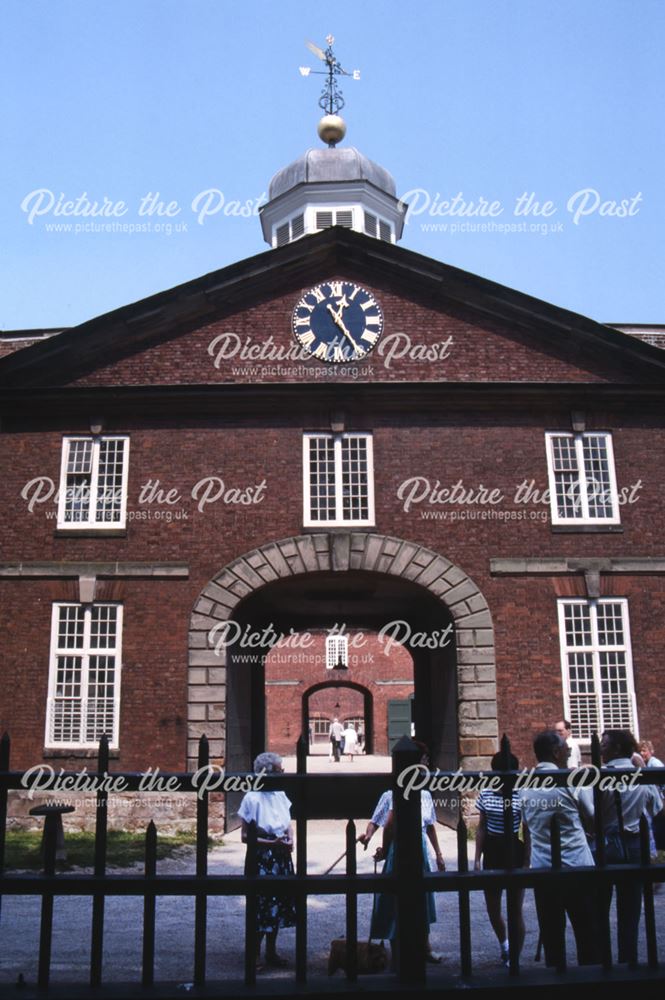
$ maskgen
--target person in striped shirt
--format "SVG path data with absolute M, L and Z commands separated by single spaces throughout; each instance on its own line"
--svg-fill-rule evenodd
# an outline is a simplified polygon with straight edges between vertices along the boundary
M 476 831 L 475 870 L 481 870 L 481 858 L 485 870 L 505 869 L 509 866 L 508 849 L 504 832 L 504 800 L 502 795 L 490 789 L 482 789 L 476 802 L 479 815 L 479 824 Z M 509 947 L 506 923 L 502 915 L 502 888 L 484 890 L 486 906 L 490 922 L 500 944 L 502 964 L 507 965 L 509 960 Z M 511 797 L 512 809 L 512 867 L 522 867 L 524 859 L 524 844 L 518 836 L 521 819 L 521 802 L 519 792 L 514 790 Z M 525 935 L 525 928 L 522 913 L 524 891 L 520 891 L 518 899 L 519 929 L 518 949 L 521 951 Z M 499 751 L 491 760 L 492 771 L 506 768 L 504 755 Z M 511 754 L 508 761 L 510 770 L 519 770 L 518 758 Z

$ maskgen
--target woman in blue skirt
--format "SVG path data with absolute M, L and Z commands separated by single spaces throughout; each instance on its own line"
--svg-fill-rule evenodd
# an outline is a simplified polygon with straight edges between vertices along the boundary
M 394 842 L 391 835 L 393 816 L 392 790 L 383 793 L 379 800 L 365 832 L 358 839 L 366 848 L 374 833 L 380 827 L 384 828 L 384 843 L 390 839 L 389 848 L 379 847 L 375 853 L 375 860 L 385 860 L 383 874 L 391 874 L 394 869 Z M 374 939 L 390 939 L 394 963 L 394 942 L 397 936 L 396 915 L 396 897 L 390 893 L 380 893 L 374 896 L 370 935 Z M 427 843 L 428 838 L 435 853 L 437 871 L 445 871 L 445 862 L 441 853 L 436 832 L 436 817 L 431 793 L 426 790 L 421 790 L 421 800 L 423 871 L 431 871 Z M 426 918 L 428 926 L 436 921 L 434 893 L 426 893 L 425 899 L 426 909 Z M 426 961 L 439 964 L 441 957 L 432 953 L 428 934 L 426 940 Z M 422 751 L 420 764 L 429 767 L 429 753 L 425 744 L 415 741 Z

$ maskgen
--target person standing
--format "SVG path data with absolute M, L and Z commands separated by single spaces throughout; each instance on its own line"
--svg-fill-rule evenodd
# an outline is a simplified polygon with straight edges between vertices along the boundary
M 357 839 L 366 849 L 376 830 L 381 826 L 384 831 L 384 841 L 374 854 L 376 861 L 385 860 L 383 874 L 392 874 L 394 869 L 393 810 L 392 790 L 388 790 L 381 795 L 365 831 Z M 382 939 L 387 938 L 391 941 L 392 961 L 393 968 L 395 961 L 395 942 L 397 935 L 397 911 L 395 895 L 387 893 L 380 893 L 374 896 L 371 924 L 370 938 Z M 429 840 L 434 852 L 438 872 L 446 870 L 436 831 L 436 816 L 431 792 L 424 788 L 421 792 L 421 812 L 423 867 L 424 871 L 431 871 L 426 840 Z M 434 893 L 427 893 L 425 902 L 427 927 L 437 920 Z M 437 964 L 441 962 L 441 957 L 431 951 L 428 932 L 425 943 L 425 961 Z M 429 767 L 429 751 L 425 744 L 415 741 L 422 751 L 420 762 L 423 767 Z
M 572 725 L 570 721 L 564 719 L 556 723 L 554 729 L 566 742 L 569 750 L 568 760 L 566 766 L 572 769 L 580 767 L 582 761 L 579 743 L 572 737 Z
M 594 860 L 585 835 L 583 817 L 590 829 L 593 817 L 587 798 L 575 795 L 574 790 L 564 785 L 551 788 L 539 787 L 525 788 L 520 792 L 522 816 L 526 832 L 526 854 L 532 868 L 551 868 L 551 820 L 556 817 L 559 825 L 562 868 L 593 867 Z M 594 964 L 598 961 L 597 924 L 594 900 L 587 890 L 572 886 L 566 878 L 558 884 L 549 883 L 533 890 L 547 966 L 558 966 L 563 960 L 562 942 L 565 930 L 565 912 L 569 917 L 576 939 L 578 965 Z M 563 737 L 553 730 L 547 730 L 537 735 L 533 745 L 537 763 L 533 776 L 543 779 L 551 770 L 566 769 L 569 749 Z
M 344 730 L 342 725 L 337 717 L 335 717 L 329 729 L 329 736 L 332 747 L 333 758 L 335 762 L 340 762 L 340 749 L 341 741 Z
M 654 746 L 652 742 L 648 740 L 642 740 L 639 745 L 639 752 L 643 759 L 646 767 L 664 767 L 663 762 L 654 755 Z
M 474 870 L 480 871 L 482 858 L 485 871 L 509 868 L 504 827 L 505 808 L 503 794 L 489 789 L 482 789 L 476 802 L 476 807 L 480 815 L 478 827 L 476 831 Z M 509 945 L 506 924 L 501 914 L 502 888 L 484 890 L 486 906 L 491 925 L 500 944 L 502 964 L 509 965 Z M 518 836 L 521 819 L 521 799 L 519 791 L 513 790 L 511 798 L 512 812 L 512 867 L 521 868 L 524 861 L 524 844 Z M 518 926 L 519 930 L 518 953 L 522 951 L 525 934 L 525 927 L 522 912 L 524 890 L 518 892 Z M 492 771 L 500 770 L 505 767 L 504 754 L 500 752 L 493 756 L 491 763 Z M 509 758 L 509 770 L 517 771 L 519 767 L 518 759 L 511 754 Z
M 357 734 L 355 728 L 351 722 L 349 722 L 343 733 L 344 745 L 344 753 L 348 754 L 350 758 L 350 762 L 353 762 L 354 754 L 358 752 L 357 743 Z
M 662 810 L 662 799 L 656 785 L 640 785 L 625 790 L 603 790 L 601 799 L 606 843 L 606 863 L 611 864 L 639 864 L 641 859 L 640 834 L 640 820 L 643 813 L 649 820 Z M 642 883 L 638 878 L 617 883 L 617 913 L 618 963 L 637 964 L 637 941 L 642 899 Z M 600 747 L 602 760 L 607 768 L 636 770 L 631 759 L 637 748 L 632 732 L 625 730 L 607 730 L 602 733 Z M 612 895 L 611 883 L 606 889 L 606 906 L 609 911 Z M 620 803 L 620 816 L 617 809 L 617 795 Z
M 250 791 L 245 794 L 238 809 L 238 816 L 242 819 L 241 838 L 243 843 L 247 843 L 250 823 L 256 823 L 257 847 L 256 857 L 258 876 L 295 874 L 292 860 L 293 836 L 290 812 L 291 803 L 285 793 L 281 791 Z M 257 970 L 263 969 L 260 963 L 260 951 L 262 939 L 266 935 L 266 965 L 282 969 L 288 963 L 275 951 L 279 927 L 292 927 L 296 925 L 295 899 L 284 895 L 276 896 L 258 895 L 257 900 L 257 927 L 258 935 L 256 959 Z M 274 753 L 266 752 L 258 755 L 254 762 L 254 773 L 278 774 L 283 773 L 282 758 Z M 247 858 L 245 864 L 245 876 L 249 874 Z
M 665 849 L 665 814 L 662 810 L 657 816 L 649 819 L 650 851 L 652 861 L 656 859 L 658 849 Z M 661 768 L 665 766 L 661 760 L 655 756 L 653 743 L 649 740 L 642 740 L 639 745 L 639 752 L 643 759 L 647 768 Z M 663 883 L 654 883 L 654 893 L 662 890 Z M 665 785 L 660 785 L 659 789 L 661 796 L 665 801 Z

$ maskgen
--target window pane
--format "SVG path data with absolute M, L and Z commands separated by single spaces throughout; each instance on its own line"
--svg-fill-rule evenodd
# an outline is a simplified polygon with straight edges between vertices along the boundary
M 555 499 L 557 512 L 559 517 L 569 519 L 583 517 L 580 495 L 579 473 L 575 448 L 574 437 L 561 435 L 551 438 L 553 468 L 555 484 Z
M 91 628 L 90 645 L 91 649 L 114 649 L 116 644 L 117 606 L 103 605 L 94 605 L 91 610 Z
M 99 465 L 97 487 L 96 521 L 116 523 L 121 521 L 122 513 L 123 489 L 123 465 L 125 446 L 125 439 L 101 439 L 99 453 Z
M 595 518 L 611 518 L 613 514 L 608 452 L 606 435 L 595 435 L 589 434 L 583 436 L 583 450 L 589 508 L 589 516 Z
M 322 738 L 328 739 L 329 730 L 332 720 L 322 717 L 310 718 L 310 723 L 312 730 L 312 735 L 313 739 Z
M 363 437 L 350 437 L 342 439 L 342 502 L 343 520 L 348 521 L 367 520 L 369 516 L 369 501 L 367 467 L 367 440 Z
M 67 466 L 67 473 L 74 475 L 89 475 L 92 470 L 92 439 L 70 439 Z
M 624 631 L 622 615 L 622 605 L 619 603 L 602 603 L 597 608 L 599 642 L 600 646 L 620 646 L 624 644 Z
M 80 440 L 69 440 L 68 445 L 66 480 L 64 486 L 65 491 L 64 516 L 65 521 L 70 522 L 87 521 L 89 516 L 92 467 L 92 439 Z
M 78 742 L 80 738 L 81 704 L 81 658 L 71 656 L 59 657 L 56 661 L 56 680 L 51 729 L 53 742 Z
M 634 725 L 632 705 L 627 678 L 625 655 L 621 652 L 608 652 L 600 654 L 600 666 L 602 697 L 603 728 L 633 729 Z
M 590 739 L 592 733 L 598 730 L 598 714 L 594 686 L 592 653 L 568 653 L 569 692 L 570 706 L 570 719 L 576 738 Z
M 321 521 L 335 520 L 336 511 L 335 498 L 335 475 L 334 446 L 333 437 L 309 437 L 310 513 L 310 519 Z
M 82 605 L 64 606 L 59 607 L 58 632 L 58 650 L 82 649 L 84 640 L 84 613 Z
M 592 641 L 590 610 L 589 604 L 575 603 L 565 604 L 564 610 L 566 634 L 566 646 L 576 648 L 590 646 Z
M 554 470 L 556 472 L 573 473 L 577 476 L 578 470 L 574 439 L 572 435 L 552 436 L 551 442 Z
M 97 742 L 105 733 L 110 737 L 113 732 L 114 716 L 115 657 L 109 656 L 91 656 L 89 661 L 88 682 L 88 696 L 85 740 L 89 742 Z

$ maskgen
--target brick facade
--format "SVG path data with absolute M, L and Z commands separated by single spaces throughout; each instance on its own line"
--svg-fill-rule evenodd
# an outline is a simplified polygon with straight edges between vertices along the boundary
M 332 610 L 347 601 L 361 628 L 366 610 L 376 633 L 383 596 L 392 616 L 452 625 L 454 640 L 446 650 L 404 655 L 423 727 L 433 729 L 440 761 L 470 767 L 485 765 L 505 730 L 523 761 L 529 762 L 532 733 L 564 714 L 556 599 L 586 595 L 596 573 L 600 595 L 627 598 L 640 734 L 662 743 L 665 596 L 661 512 L 665 484 L 662 373 L 656 349 L 572 315 L 475 279 L 453 294 L 440 276 L 423 277 L 424 259 L 393 247 L 371 247 L 385 261 L 368 260 L 362 236 L 334 232 L 303 240 L 319 254 L 289 246 L 54 337 L 21 351 L 0 360 L 1 427 L 0 432 L 0 619 L 3 679 L 0 726 L 12 734 L 14 768 L 43 760 L 52 602 L 79 599 L 81 578 L 95 577 L 95 601 L 122 601 L 124 614 L 118 769 L 181 769 L 192 762 L 201 733 L 209 737 L 213 759 L 249 762 L 250 734 L 262 710 L 233 656 L 210 639 L 211 629 L 237 616 L 265 624 L 278 608 L 281 622 L 300 630 L 330 627 Z M 285 351 L 293 345 L 289 316 L 303 290 L 334 275 L 361 282 L 379 298 L 385 315 L 384 343 L 395 334 L 409 335 L 416 354 L 387 362 L 387 351 L 378 349 L 356 367 L 373 366 L 371 373 L 321 374 L 315 361 L 304 362 L 300 376 L 249 369 L 270 359 L 221 359 L 215 368 L 214 338 L 232 331 L 247 349 L 269 336 Z M 130 436 L 127 530 L 76 537 L 57 531 L 53 499 L 29 506 L 25 485 L 42 476 L 58 484 L 63 434 L 87 433 L 97 418 L 106 432 Z M 616 529 L 563 531 L 552 527 L 548 504 L 518 501 L 516 491 L 525 482 L 542 495 L 548 486 L 544 431 L 570 431 L 581 413 L 585 429 L 611 431 L 619 490 L 637 488 Z M 307 530 L 303 527 L 302 432 L 340 424 L 373 433 L 375 524 L 369 528 Z M 274 653 L 245 672 L 265 681 L 298 680 L 298 686 L 267 683 L 268 724 L 264 742 L 288 750 L 299 733 L 303 690 L 325 679 L 322 666 L 277 664 Z M 385 677 L 354 666 L 350 679 L 373 692 L 375 749 L 386 747 L 385 708 L 392 687 L 376 681 L 401 679 L 402 663 L 394 661 Z M 430 494 L 461 481 L 465 490 L 499 490 L 499 502 L 437 503 Z M 495 560 L 559 560 L 548 572 L 493 572 Z M 222 478 L 226 497 L 200 508 L 195 486 L 210 477 Z M 82 756 L 61 751 L 46 758 L 59 766 L 80 767 Z M 359 697 L 344 688 L 339 711 L 356 713 Z M 328 588 L 321 612 L 309 593 L 318 580 Z M 417 479 L 425 496 L 408 502 L 404 481 Z M 449 343 L 444 359 L 428 360 L 421 349 Z M 316 712 L 330 712 L 326 693 L 317 695 Z M 234 694 L 228 671 L 239 670 Z

